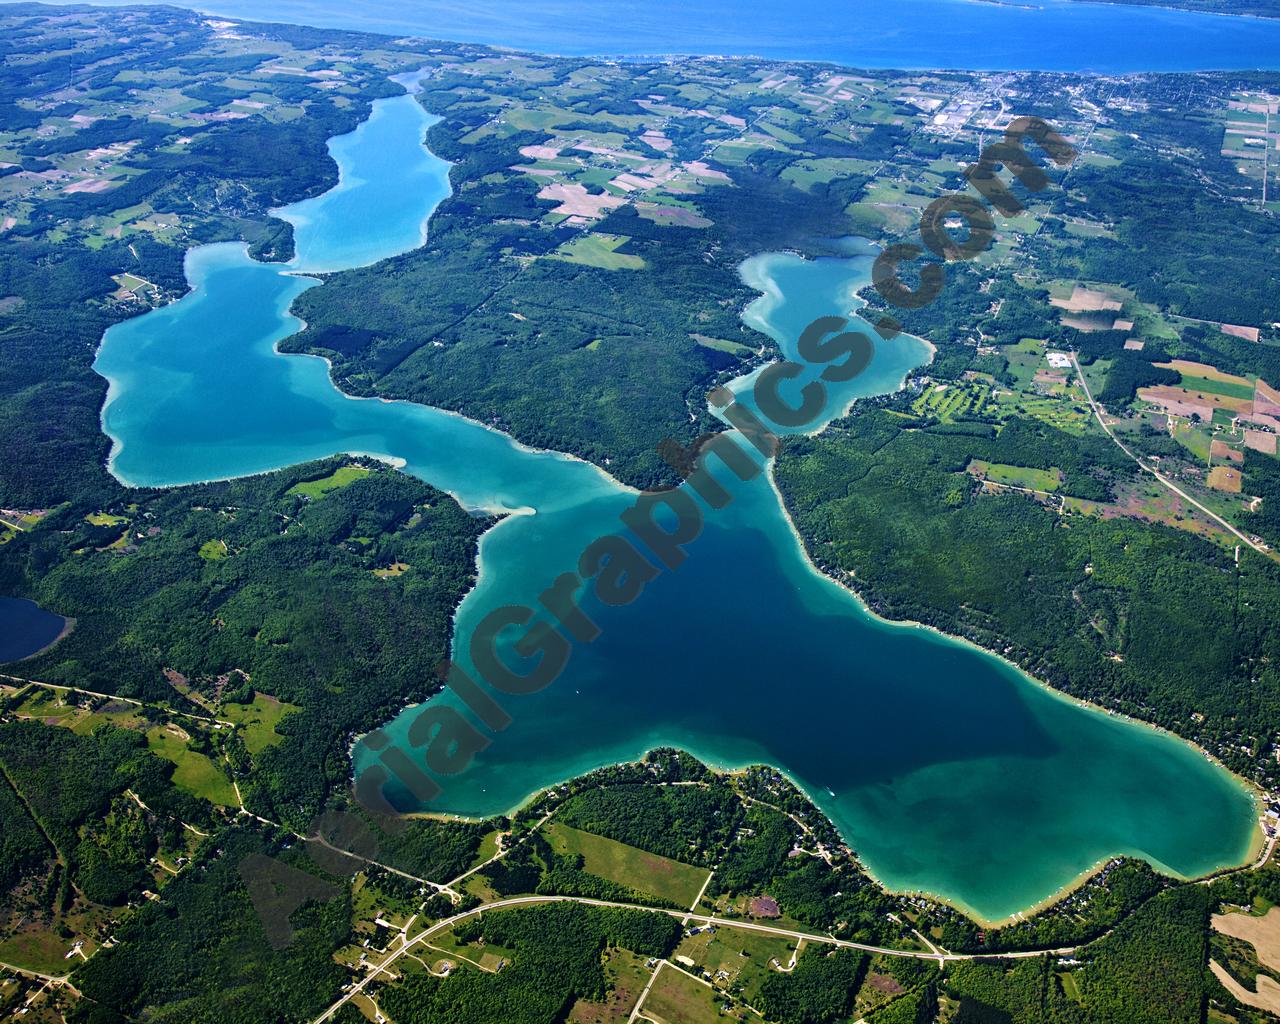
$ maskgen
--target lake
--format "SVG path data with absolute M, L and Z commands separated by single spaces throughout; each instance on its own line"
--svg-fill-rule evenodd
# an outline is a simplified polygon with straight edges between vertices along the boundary
M 509 811 L 541 787 L 661 745 L 678 745 L 719 766 L 774 763 L 796 780 L 834 820 L 871 871 L 892 889 L 933 892 L 992 922 L 1041 902 L 1107 857 L 1127 853 L 1186 877 L 1246 861 L 1257 834 L 1251 797 L 1242 784 L 1179 739 L 1084 708 L 1041 687 L 997 658 L 915 626 L 879 622 L 842 588 L 811 569 L 765 473 L 735 486 L 727 508 L 705 511 L 705 527 L 680 569 L 661 575 L 627 608 L 587 607 L 604 631 L 592 644 L 576 646 L 568 668 L 555 684 L 533 696 L 504 699 L 514 721 L 465 773 L 444 779 L 434 810 L 477 816 Z M 171 485 L 258 472 L 343 451 L 380 455 L 453 495 L 467 508 L 513 512 L 481 540 L 479 581 L 456 615 L 455 651 L 465 667 L 475 623 L 500 604 L 530 604 L 597 537 L 620 530 L 618 516 L 636 497 L 597 468 L 560 454 L 532 451 L 472 420 L 421 405 L 345 397 L 332 386 L 322 359 L 276 353 L 275 343 L 299 328 L 288 305 L 316 281 L 298 274 L 366 262 L 418 246 L 431 213 L 449 190 L 448 167 L 420 145 L 430 118 L 411 96 L 378 101 L 368 125 L 330 144 L 344 183 L 325 195 L 278 212 L 296 225 L 298 257 L 286 266 L 255 263 L 238 243 L 203 246 L 187 255 L 188 297 L 109 329 L 94 367 L 111 382 L 102 425 L 114 441 L 112 469 L 135 485 Z M 741 273 L 762 294 L 742 315 L 790 351 L 799 328 L 820 314 L 847 314 L 868 277 L 871 250 L 863 245 L 838 258 L 813 261 L 767 253 L 746 262 Z M 825 418 L 835 417 L 857 396 L 890 391 L 930 356 L 925 343 L 902 338 L 880 345 L 867 372 L 828 396 Z M 406 744 L 412 708 L 384 728 Z M 367 767 L 374 754 L 358 743 L 355 770 Z
M 59 638 L 67 624 L 67 620 L 41 608 L 32 601 L 9 597 L 0 597 L 0 663 L 11 662 L 29 657 L 47 648 Z
M 1093 71 L 1107 73 L 1280 67 L 1280 21 L 1067 0 L 859 0 L 855 3 L 832 3 L 827 0 L 745 3 L 734 0 L 542 0 L 359 0 L 201 0 L 180 5 L 230 17 L 481 43 L 563 55 L 748 54 L 772 58 L 820 60 L 867 68 Z

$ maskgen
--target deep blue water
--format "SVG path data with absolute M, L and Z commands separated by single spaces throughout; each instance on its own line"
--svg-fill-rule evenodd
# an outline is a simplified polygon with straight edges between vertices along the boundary
M 806 787 L 881 880 L 896 888 L 937 892 L 993 920 L 1026 909 L 1108 856 L 1130 853 L 1179 874 L 1194 875 L 1246 860 L 1256 831 L 1249 793 L 1193 748 L 1166 735 L 1080 707 L 1035 685 L 1003 661 L 918 628 L 876 621 L 850 594 L 809 567 L 769 480 L 764 474 L 738 487 L 730 507 L 711 513 L 685 567 L 661 576 L 628 608 L 588 607 L 605 632 L 590 645 L 577 645 L 565 675 L 539 694 L 503 699 L 514 721 L 464 773 L 447 777 L 435 810 L 477 815 L 506 811 L 542 787 L 659 745 L 679 745 L 718 765 L 778 764 Z M 448 190 L 447 167 L 420 144 L 429 118 L 411 96 L 378 101 L 366 127 L 331 142 L 344 184 L 314 200 L 278 212 L 296 224 L 298 256 L 291 264 L 256 264 L 237 243 L 203 246 L 188 254 L 189 296 L 108 330 L 94 365 L 112 384 L 102 423 L 117 442 L 111 467 L 129 483 L 160 486 L 257 472 L 341 451 L 381 453 L 472 507 L 514 511 L 481 540 L 479 579 L 455 617 L 455 653 L 466 667 L 477 623 L 498 605 L 529 604 L 596 538 L 622 530 L 617 517 L 635 496 L 594 466 L 553 453 L 531 451 L 476 422 L 413 403 L 350 399 L 334 389 L 321 359 L 277 354 L 274 343 L 299 327 L 288 306 L 305 288 L 325 286 L 295 272 L 367 262 L 420 246 L 428 216 Z M 869 276 L 869 248 L 853 245 L 842 258 L 816 261 L 767 253 L 744 263 L 742 277 L 762 294 L 742 315 L 792 354 L 801 327 L 818 315 L 847 313 Z M 829 392 L 824 419 L 837 415 L 857 396 L 891 391 L 930 354 L 923 342 L 901 338 L 879 347 L 866 373 Z M 422 757 L 409 735 L 415 708 L 385 726 L 400 747 Z M 374 754 L 360 743 L 353 758 L 359 772 Z M 431 703 L 457 702 L 448 692 Z
M 706 54 L 820 60 L 867 68 L 949 68 L 983 70 L 1023 69 L 1108 72 L 1280 68 L 1280 20 L 1226 17 L 1162 9 L 1054 0 L 1017 0 L 1017 4 L 975 0 L 790 0 L 786 3 L 719 0 L 395 0 L 200 0 L 179 5 L 231 17 L 467 41 L 566 55 Z
M 45 610 L 29 600 L 0 596 L 0 663 L 10 662 L 31 656 L 49 645 L 58 637 L 65 625 L 65 619 Z

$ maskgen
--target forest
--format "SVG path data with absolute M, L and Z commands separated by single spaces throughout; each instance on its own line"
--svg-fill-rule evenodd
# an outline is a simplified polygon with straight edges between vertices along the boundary
M 247 804 L 265 817 L 303 827 L 332 791 L 346 787 L 350 771 L 345 748 L 355 734 L 378 725 L 410 699 L 421 699 L 439 687 L 431 669 L 448 651 L 453 610 L 473 581 L 477 539 L 490 521 L 470 516 L 448 497 L 415 479 L 380 466 L 315 499 L 291 490 L 301 482 L 328 477 L 343 461 L 335 460 L 237 481 L 161 491 L 134 491 L 106 506 L 71 502 L 0 548 L 0 580 L 7 592 L 22 594 L 77 619 L 76 629 L 54 648 L 22 665 L 32 678 L 191 709 L 167 671 L 212 699 L 220 679 L 238 671 L 259 691 L 303 708 L 279 724 L 285 741 L 260 751 L 240 785 Z M 375 571 L 397 563 L 412 567 L 401 575 L 380 577 Z
M 432 1024 L 438 1020 L 458 1024 L 557 1024 L 577 998 L 598 999 L 606 994 L 602 956 L 609 948 L 622 948 L 644 957 L 667 957 L 680 937 L 680 923 L 667 915 L 557 903 L 526 910 L 484 914 L 475 932 L 488 943 L 514 951 L 514 961 L 494 976 L 467 971 L 443 981 L 422 973 L 414 973 L 403 984 L 385 989 L 379 1000 L 393 1019 L 402 1024 Z
M 1271 610 L 1280 596 L 1280 570 L 1270 561 L 1247 551 L 1237 565 L 1226 552 L 1182 531 L 1127 519 L 1073 516 L 1065 521 L 1056 512 L 1016 494 L 984 495 L 964 469 L 973 458 L 1045 469 L 1062 463 L 1053 427 L 1010 421 L 995 438 L 920 428 L 888 411 L 866 407 L 815 439 L 789 440 L 777 464 L 777 481 L 815 561 L 828 572 L 851 579 L 873 608 L 889 617 L 922 622 L 995 648 L 1059 690 L 1118 708 L 1221 749 L 1228 762 L 1245 774 L 1272 771 L 1238 748 L 1270 735 L 1280 715 L 1280 679 L 1274 667 L 1280 640 Z M 1101 472 L 1087 486 L 1105 488 L 1108 459 L 1097 453 Z M 1075 440 L 1081 459 L 1089 457 L 1087 442 Z M 1066 493 L 1080 492 L 1067 472 Z
M 372 62 L 356 60 L 340 97 L 311 90 L 305 99 L 307 116 L 282 125 L 253 119 L 212 121 L 196 127 L 126 116 L 102 119 L 69 135 L 29 140 L 18 155 L 31 162 L 69 150 L 137 140 L 128 157 L 136 172 L 121 185 L 103 192 L 56 193 L 24 209 L 25 216 L 0 236 L 0 342 L 6 355 L 0 366 L 0 423 L 9 456 L 0 465 L 0 505 L 37 509 L 111 488 L 103 465 L 109 446 L 97 422 L 108 384 L 90 369 L 103 330 L 139 309 L 109 302 L 114 275 L 126 270 L 152 282 L 172 296 L 186 290 L 181 263 L 187 245 L 243 238 L 259 258 L 286 259 L 293 253 L 290 227 L 267 217 L 267 209 L 323 191 L 336 182 L 336 167 L 327 155 L 327 138 L 349 131 L 367 115 L 370 101 L 399 91 Z M 91 23 L 80 30 L 94 44 L 49 57 L 50 28 L 39 8 L 14 5 L 6 9 L 5 61 L 0 62 L 0 102 L 13 110 L 78 74 L 79 95 L 60 104 L 56 115 L 65 118 L 125 94 L 115 77 L 141 68 L 162 79 L 171 74 L 193 84 L 199 80 L 222 81 L 263 63 L 266 51 L 229 60 L 208 56 L 209 29 L 195 12 L 151 9 L 130 46 L 104 42 Z M 182 215 L 184 237 L 166 242 L 143 233 L 88 244 L 56 238 L 74 220 L 109 217 L 145 201 L 156 212 Z M 253 87 L 285 97 L 300 87 L 286 75 L 257 79 Z M 389 38 L 352 36 L 351 42 L 376 39 L 383 50 L 398 48 Z M 343 34 L 322 35 L 312 46 L 344 40 Z M 102 21 L 119 17 L 98 12 L 90 17 Z M 5 129 L 23 126 L 5 116 Z M 180 135 L 192 141 L 180 147 L 173 144 Z M 59 31 L 75 35 L 78 29 L 66 24 Z M 406 49 L 405 66 L 415 60 Z

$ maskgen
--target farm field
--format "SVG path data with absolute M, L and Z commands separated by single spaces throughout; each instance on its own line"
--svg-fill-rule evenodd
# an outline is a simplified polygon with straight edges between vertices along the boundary
M 543 830 L 547 840 L 558 853 L 582 855 L 586 871 L 622 885 L 628 886 L 670 901 L 680 907 L 691 907 L 710 873 L 706 870 L 653 854 L 555 822 Z
M 631 239 L 624 236 L 603 234 L 598 232 L 580 236 L 561 246 L 548 258 L 610 270 L 641 270 L 647 265 L 641 257 L 615 251 Z

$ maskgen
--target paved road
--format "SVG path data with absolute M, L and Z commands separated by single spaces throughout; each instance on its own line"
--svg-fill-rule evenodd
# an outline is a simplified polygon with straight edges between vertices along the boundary
M 1147 464 L 1120 440 L 1105 421 L 1101 407 L 1093 397 L 1075 354 L 1071 353 L 1070 357 L 1091 408 L 1102 429 L 1119 448 L 1144 471 L 1151 475 L 1164 486 L 1209 517 L 1249 547 L 1272 560 L 1278 560 L 1277 554 L 1266 547 L 1255 542 L 1219 515 L 1192 497 L 1157 470 Z
M 17 974 L 30 978 L 64 986 L 77 995 L 81 994 L 69 982 L 69 976 L 53 976 L 0 961 L 0 968 L 5 969 Z
M 1004 959 L 1034 958 L 1046 955 L 1065 956 L 1075 952 L 1076 947 L 1006 953 L 964 954 L 923 952 L 882 947 L 838 939 L 828 935 L 797 931 L 750 921 L 723 918 L 664 908 L 657 908 L 571 896 L 523 896 L 491 902 L 437 922 L 393 950 L 360 981 L 316 1019 L 314 1024 L 320 1024 L 331 1019 L 343 1005 L 359 994 L 379 975 L 387 972 L 391 965 L 415 946 L 467 919 L 487 911 L 558 902 L 573 902 L 590 906 L 643 911 L 725 928 L 736 928 L 775 936 L 820 943 L 872 953 L 935 961 L 940 963 L 997 956 Z

